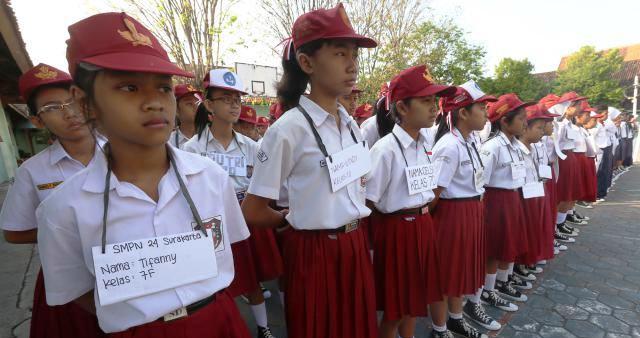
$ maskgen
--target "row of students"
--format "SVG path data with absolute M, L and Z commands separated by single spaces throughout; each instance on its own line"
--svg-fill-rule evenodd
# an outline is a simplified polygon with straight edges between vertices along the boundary
M 486 337 L 467 323 L 464 316 L 491 330 L 501 325 L 485 314 L 481 301 L 510 312 L 518 308 L 506 300 L 525 301 L 519 290 L 529 287 L 537 263 L 552 257 L 555 200 L 552 151 L 560 162 L 560 178 L 569 171 L 576 175 L 558 182 L 560 209 L 565 214 L 577 200 L 589 198 L 572 190 L 587 162 L 581 158 L 580 132 L 569 119 L 575 117 L 577 127 L 587 123 L 581 97 L 569 92 L 550 106 L 524 103 L 513 93 L 493 99 L 471 81 L 457 87 L 436 85 L 425 66 L 412 67 L 395 76 L 376 106 L 375 123 L 362 122 L 377 132 L 364 133 L 338 100 L 353 92 L 358 70 L 358 48 L 374 48 L 377 42 L 354 32 L 343 6 L 309 12 L 296 19 L 283 59 L 283 75 L 277 89 L 281 103 L 272 110 L 279 118 L 265 133 L 260 145 L 233 129 L 243 114 L 240 96 L 244 93 L 238 76 L 224 69 L 209 72 L 201 96 L 187 88 L 185 95 L 173 95 L 172 75 L 191 76 L 173 65 L 153 34 L 125 13 L 101 13 L 70 26 L 67 56 L 73 81 L 70 94 L 86 121 L 109 140 L 105 147 L 45 200 L 34 204 L 48 305 L 79 305 L 111 337 L 197 336 L 248 337 L 249 333 L 231 297 L 243 294 L 249 299 L 260 337 L 271 336 L 259 282 L 281 276 L 289 337 L 412 337 L 415 329 L 415 317 L 430 313 L 433 323 L 432 337 L 450 337 L 451 332 L 467 337 Z M 216 272 L 214 276 L 193 282 L 187 273 L 176 277 L 178 285 L 140 294 L 110 305 L 100 300 L 93 263 L 113 244 L 188 232 L 200 235 L 213 236 L 213 251 L 197 251 L 213 265 L 188 268 Z M 166 144 L 181 133 L 194 135 L 179 150 Z M 493 136 L 483 145 L 477 134 L 487 126 L 487 106 Z M 563 114 L 554 134 L 549 109 Z M 181 127 L 170 135 L 178 109 Z M 375 310 L 384 312 L 379 328 Z M 551 138 L 552 149 L 546 139 L 540 142 L 543 133 Z M 201 100 L 194 116 L 193 100 Z M 67 111 L 62 103 L 54 110 Z M 368 221 L 373 232 L 364 231 Z M 374 250 L 373 265 L 368 250 Z

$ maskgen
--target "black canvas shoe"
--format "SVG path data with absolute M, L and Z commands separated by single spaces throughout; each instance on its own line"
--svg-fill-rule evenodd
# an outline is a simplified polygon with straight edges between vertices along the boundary
M 570 243 L 574 243 L 575 241 L 575 239 L 564 235 L 557 230 L 556 231 L 555 235 L 555 240 L 559 242 Z M 562 251 L 565 251 L 561 249 L 559 249 Z
M 528 281 L 522 279 L 516 275 L 514 274 L 513 274 L 509 276 L 509 282 L 514 288 L 522 290 L 528 290 L 532 288 L 532 284 Z
M 488 338 L 487 334 L 483 334 L 473 327 L 467 324 L 464 319 L 457 319 L 449 318 L 447 322 L 447 327 L 452 333 L 461 337 L 470 338 Z
M 448 330 L 440 332 L 433 329 L 431 332 L 430 338 L 453 338 L 453 334 Z
M 587 223 L 590 219 L 591 218 L 587 216 L 583 216 L 574 211 L 574 214 L 573 215 L 579 220 L 586 221 Z
M 501 329 L 501 324 L 491 317 L 487 315 L 482 305 L 469 301 L 468 300 L 463 309 L 463 314 L 470 320 L 474 322 L 488 330 L 492 330 L 493 331 Z
M 561 234 L 570 237 L 575 237 L 578 235 L 576 231 L 574 230 L 573 232 L 571 229 L 567 228 L 565 224 L 563 223 L 557 225 L 557 231 Z
M 583 220 L 578 219 L 574 214 L 568 214 L 566 218 L 566 221 L 574 224 L 583 225 L 587 224 L 587 222 Z
M 483 289 L 481 296 L 481 300 L 483 303 L 494 307 L 507 312 L 514 312 L 518 310 L 518 306 L 500 297 L 496 291 L 489 291 Z
M 508 282 L 496 281 L 496 290 L 500 296 L 508 300 L 515 301 L 523 302 L 527 301 L 528 297 L 517 290 L 511 286 Z
M 275 338 L 275 337 L 271 332 L 269 327 L 265 327 L 257 326 L 257 338 Z
M 527 281 L 534 281 L 538 278 L 535 278 L 537 277 L 522 265 L 518 264 L 514 266 L 513 273 L 522 279 L 523 279 Z

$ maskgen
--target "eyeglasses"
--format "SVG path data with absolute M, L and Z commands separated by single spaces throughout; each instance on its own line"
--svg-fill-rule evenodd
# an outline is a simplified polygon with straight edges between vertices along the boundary
M 226 104 L 235 104 L 240 105 L 241 103 L 241 99 L 240 97 L 222 96 L 223 97 L 212 98 L 208 100 L 213 101 L 220 100 Z
M 62 113 L 65 109 L 69 109 L 69 107 L 74 103 L 73 99 L 63 103 L 59 103 L 49 104 L 42 106 L 38 111 L 36 115 L 45 114 L 51 114 L 55 113 L 58 114 Z

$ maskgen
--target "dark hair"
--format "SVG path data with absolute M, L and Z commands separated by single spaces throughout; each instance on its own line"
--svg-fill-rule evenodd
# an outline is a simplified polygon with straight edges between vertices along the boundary
M 498 135 L 498 134 L 501 130 L 501 126 L 500 122 L 503 118 L 507 124 L 510 124 L 516 116 L 520 113 L 524 111 L 524 108 L 520 108 L 509 112 L 507 114 L 495 121 L 491 122 L 491 129 L 489 139 L 490 139 Z
M 608 105 L 606 104 L 598 104 L 596 107 L 596 108 L 598 112 L 604 111 L 608 111 Z
M 199 104 L 197 108 L 194 123 L 198 137 L 198 141 L 201 137 L 203 132 L 211 126 L 211 121 L 209 120 L 209 116 L 211 113 L 207 109 L 204 103 L 205 100 L 211 98 L 211 93 L 213 92 L 213 88 L 210 87 L 205 89 L 204 96 L 203 100 Z
M 282 106 L 283 111 L 287 111 L 297 106 L 301 95 L 303 95 L 309 83 L 309 77 L 301 68 L 297 61 L 296 55 L 296 51 L 311 56 L 315 54 L 318 50 L 326 44 L 332 41 L 323 39 L 310 42 L 298 47 L 297 51 L 292 45 L 289 51 L 288 60 L 283 58 L 282 62 L 283 74 L 276 86 L 277 96 Z
M 434 144 L 448 132 L 449 132 L 451 128 L 456 126 L 458 122 L 459 113 L 461 109 L 466 108 L 464 109 L 470 110 L 473 104 L 467 106 L 455 109 L 448 114 L 451 114 L 451 126 L 448 125 L 446 112 L 443 114 L 439 114 L 436 119 L 436 124 L 438 125 L 436 133 L 434 140 Z
M 36 106 L 36 98 L 39 93 L 44 89 L 57 88 L 62 89 L 69 90 L 70 86 L 70 83 L 58 83 L 56 84 L 44 85 L 39 87 L 31 93 L 27 101 L 27 105 L 30 115 L 35 116 L 37 115 L 38 109 Z
M 376 116 L 376 122 L 378 130 L 378 133 L 381 138 L 385 136 L 391 132 L 395 124 L 394 119 L 390 116 L 390 112 L 386 108 L 386 97 L 381 97 L 383 98 L 379 99 L 375 106 L 374 112 Z
M 395 102 L 390 105 L 390 109 L 389 113 L 391 117 L 395 122 L 395 123 L 399 123 L 403 121 L 401 117 L 398 113 L 397 106 L 397 102 Z M 401 100 L 405 105 L 409 106 L 412 98 L 407 98 L 402 100 Z
M 95 104 L 95 92 L 94 87 L 96 78 L 98 74 L 102 69 L 91 64 L 80 62 L 73 77 L 75 85 L 84 91 L 85 97 L 83 104 L 80 107 L 87 123 L 93 131 L 95 128 L 95 118 L 91 118 L 89 115 L 91 105 Z

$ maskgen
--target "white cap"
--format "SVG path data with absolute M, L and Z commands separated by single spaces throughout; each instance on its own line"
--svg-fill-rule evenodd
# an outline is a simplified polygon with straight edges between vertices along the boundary
M 244 90 L 243 84 L 241 80 L 237 74 L 227 69 L 215 69 L 211 70 L 204 80 L 204 88 L 218 88 L 230 90 L 239 92 L 243 95 L 247 94 Z
M 611 107 L 608 107 L 609 116 L 609 120 L 613 121 L 614 120 L 621 114 L 622 114 L 618 109 L 610 106 Z
M 459 86 L 468 92 L 471 96 L 471 97 L 474 101 L 479 99 L 487 95 L 484 93 L 476 82 L 472 80 L 471 80 Z

